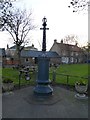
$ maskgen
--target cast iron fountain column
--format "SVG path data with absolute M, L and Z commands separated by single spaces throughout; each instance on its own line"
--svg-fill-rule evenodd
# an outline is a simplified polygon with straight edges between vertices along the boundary
M 38 72 L 37 81 L 37 85 L 34 89 L 34 91 L 35 95 L 39 95 L 43 96 L 52 95 L 53 90 L 49 84 L 50 84 L 49 75 L 49 63 L 50 59 L 47 55 L 46 48 L 46 30 L 50 29 L 45 27 L 48 25 L 46 24 L 47 20 L 45 17 L 44 17 L 42 21 L 43 21 L 43 28 L 39 28 L 42 30 L 43 30 L 43 35 L 42 50 L 42 54 L 38 56 Z
M 41 96 L 45 96 L 52 95 L 53 90 L 50 85 L 49 74 L 49 64 L 50 58 L 58 58 L 60 57 L 56 52 L 52 51 L 46 51 L 46 30 L 50 29 L 45 27 L 48 25 L 46 24 L 47 20 L 45 17 L 44 17 L 42 21 L 43 21 L 43 28 L 39 28 L 42 30 L 43 30 L 43 38 L 42 47 L 42 51 L 28 51 L 22 50 L 21 52 L 21 56 L 26 58 L 31 57 L 36 57 L 38 60 L 38 69 L 37 80 L 36 78 L 37 85 L 35 86 L 33 91 L 35 95 Z

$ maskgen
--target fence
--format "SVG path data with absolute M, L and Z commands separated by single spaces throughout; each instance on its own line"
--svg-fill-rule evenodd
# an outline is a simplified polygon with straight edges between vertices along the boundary
M 82 80 L 82 79 L 86 81 L 87 84 L 89 77 L 90 79 L 90 76 L 84 76 L 86 77 L 81 76 L 77 76 L 66 74 L 64 74 L 56 73 L 55 69 L 53 72 L 50 72 L 50 79 L 52 79 L 52 82 L 57 83 L 69 85 L 74 85 L 76 81 L 78 81 Z
M 74 85 L 76 81 L 80 81 L 82 79 L 86 80 L 87 83 L 90 76 L 84 77 L 79 76 L 75 76 L 67 74 L 64 74 L 56 73 L 55 69 L 54 71 L 49 73 L 49 78 L 51 81 L 51 83 L 58 84 L 63 84 L 69 86 L 69 85 L 74 86 Z M 30 80 L 23 79 L 27 82 L 24 82 L 24 85 L 30 84 L 28 85 L 32 84 L 30 85 L 34 84 L 33 85 L 36 83 L 37 75 L 38 71 L 34 70 L 36 71 L 31 71 L 30 74 Z M 19 88 L 20 88 L 22 81 L 21 77 L 22 79 L 22 77 L 25 78 L 25 75 L 20 76 L 19 74 L 19 82 L 18 80 Z
M 21 86 L 22 85 L 26 86 L 24 85 L 30 85 L 31 83 L 31 85 L 35 84 L 35 81 L 37 77 L 37 71 L 33 70 L 29 70 L 31 71 L 21 71 L 19 72 L 18 81 L 19 90 Z
M 80 77 L 82 76 L 75 76 L 67 74 L 63 74 L 57 73 L 55 69 L 54 68 L 53 72 L 50 72 L 49 74 L 49 78 L 51 81 L 51 83 L 58 84 L 63 84 L 69 86 L 69 85 L 74 86 L 75 82 L 81 79 L 87 80 L 85 81 L 88 82 L 88 79 L 90 76 Z M 29 75 L 28 72 L 25 72 L 25 73 L 21 75 L 22 74 L 19 74 L 18 83 L 19 89 L 21 85 L 23 82 L 24 84 L 25 85 L 29 84 L 30 86 L 30 84 L 33 85 L 31 84 L 35 85 L 37 78 L 37 73 L 38 73 L 37 69 L 32 69 L 34 70 L 29 71 Z M 29 80 L 27 79 L 30 74 L 30 79 Z

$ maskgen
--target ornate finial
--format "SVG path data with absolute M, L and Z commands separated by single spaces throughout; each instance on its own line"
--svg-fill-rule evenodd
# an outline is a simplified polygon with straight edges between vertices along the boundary
M 43 24 L 45 22 L 47 22 L 47 20 L 45 16 L 44 17 L 42 20 Z
M 45 16 L 42 20 L 44 28 L 45 27 L 48 25 L 46 24 L 47 20 Z

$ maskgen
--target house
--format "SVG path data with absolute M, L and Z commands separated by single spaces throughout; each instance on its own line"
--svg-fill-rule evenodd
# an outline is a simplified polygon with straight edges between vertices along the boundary
M 57 59 L 59 60 L 55 59 L 56 60 L 52 59 L 51 61 L 53 62 L 57 62 L 55 61 L 57 60 L 58 63 L 67 63 L 65 64 L 72 63 L 82 63 L 83 61 L 83 50 L 79 47 L 78 47 L 76 43 L 75 45 L 67 44 L 63 43 L 63 41 L 62 39 L 60 43 L 57 42 L 57 40 L 54 40 L 54 42 L 50 50 L 51 51 L 55 51 L 56 52 L 60 55 L 60 59 Z
M 22 57 L 21 62 L 25 65 L 30 65 L 28 66 L 32 65 L 30 66 L 35 65 L 36 61 L 36 58 L 34 57 L 26 57 L 26 55 Z M 23 49 L 22 51 L 24 51 L 24 53 L 28 54 L 30 50 L 31 51 L 33 52 L 34 51 L 38 51 L 38 49 L 34 47 L 33 43 L 32 46 L 28 46 Z M 31 54 L 27 55 L 30 56 L 30 55 Z
M 18 65 L 19 63 L 17 56 L 17 54 L 16 45 L 15 45 L 11 47 L 10 48 L 7 44 L 6 55 L 6 65 Z M 21 60 L 21 64 L 26 65 L 34 64 L 35 62 L 35 58 L 29 57 L 28 58 L 22 57 Z M 33 43 L 32 46 L 30 46 L 24 47 L 23 51 L 35 51 L 33 50 L 38 51 L 38 49 L 34 47 Z
M 8 44 L 7 47 L 6 51 L 5 49 L 6 55 L 6 65 L 11 65 L 18 64 L 18 61 L 16 59 L 16 54 L 15 56 L 16 50 L 16 45 L 15 45 L 11 47 L 10 48 Z

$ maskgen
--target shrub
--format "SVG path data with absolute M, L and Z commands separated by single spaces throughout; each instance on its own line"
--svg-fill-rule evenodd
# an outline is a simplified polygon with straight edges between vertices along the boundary
M 6 83 L 13 83 L 13 81 L 9 78 L 4 78 L 3 76 L 3 81 L 1 82 Z
M 85 80 L 79 80 L 81 81 L 77 81 L 76 84 L 79 85 L 86 85 L 87 84 Z

